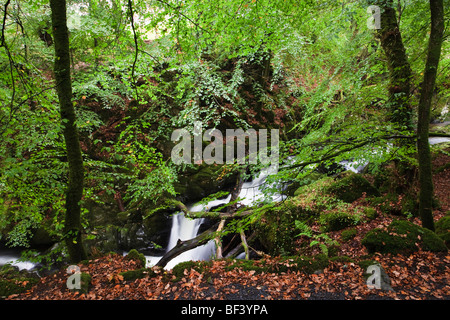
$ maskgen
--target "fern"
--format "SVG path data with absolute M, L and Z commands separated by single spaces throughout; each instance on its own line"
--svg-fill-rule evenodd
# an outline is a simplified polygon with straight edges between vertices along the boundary
M 318 245 L 321 249 L 322 253 L 328 256 L 329 250 L 328 251 L 328 246 L 336 244 L 337 242 L 329 237 L 328 235 L 324 233 L 318 234 L 314 233 L 310 226 L 308 226 L 305 222 L 297 220 L 295 220 L 295 227 L 300 230 L 300 232 L 297 236 L 297 237 L 301 236 L 305 236 L 311 239 L 310 246 L 311 247 Z

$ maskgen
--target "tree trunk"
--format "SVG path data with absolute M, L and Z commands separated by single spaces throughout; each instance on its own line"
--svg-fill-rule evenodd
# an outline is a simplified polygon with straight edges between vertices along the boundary
M 76 263 L 87 258 L 86 253 L 82 244 L 81 231 L 81 212 L 80 203 L 83 191 L 83 163 L 82 156 L 77 129 L 75 123 L 76 118 L 72 102 L 72 88 L 70 70 L 69 36 L 68 34 L 66 14 L 66 0 L 50 0 L 53 33 L 55 49 L 55 58 L 54 69 L 56 84 L 56 88 L 60 106 L 60 112 L 66 148 L 69 170 L 68 186 L 66 192 L 66 207 L 64 237 L 71 262 Z
M 431 30 L 428 47 L 428 53 L 419 103 L 418 112 L 417 145 L 419 168 L 419 212 L 423 227 L 427 228 L 434 231 L 434 224 L 432 211 L 433 193 L 433 184 L 432 177 L 431 158 L 429 142 L 429 133 L 430 113 L 432 97 L 440 58 L 443 38 L 444 24 L 444 17 L 443 0 L 430 0 L 431 22 Z
M 396 124 L 400 129 L 413 130 L 412 119 L 412 107 L 410 103 L 411 75 L 411 70 L 406 53 L 399 28 L 398 22 L 396 16 L 396 10 L 392 0 L 377 0 L 374 4 L 379 5 L 381 10 L 381 29 L 377 32 L 377 36 L 385 53 L 390 76 L 389 91 L 389 120 Z

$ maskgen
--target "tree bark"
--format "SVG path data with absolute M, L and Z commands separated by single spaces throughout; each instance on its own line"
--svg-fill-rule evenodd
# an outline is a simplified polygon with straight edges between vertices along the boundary
M 390 78 L 389 89 L 389 120 L 396 124 L 400 129 L 413 130 L 412 117 L 413 110 L 410 101 L 411 78 L 412 74 L 401 35 L 396 15 L 396 10 L 392 0 L 377 0 L 374 4 L 379 5 L 381 10 L 381 29 L 377 32 L 377 36 L 386 55 Z
M 69 253 L 69 257 L 72 263 L 76 263 L 87 258 L 82 242 L 81 231 L 81 212 L 80 203 L 83 192 L 83 179 L 84 173 L 82 156 L 77 129 L 75 123 L 76 118 L 74 108 L 72 102 L 72 87 L 70 69 L 69 35 L 68 34 L 66 12 L 66 0 L 50 0 L 53 33 L 55 49 L 55 58 L 54 69 L 56 84 L 56 89 L 58 96 L 60 107 L 60 112 L 67 155 L 69 170 L 69 175 L 68 184 L 66 192 L 66 208 L 64 234 L 65 242 Z
M 419 212 L 423 227 L 427 228 L 434 231 L 434 224 L 432 211 L 433 195 L 433 188 L 431 158 L 429 142 L 429 133 L 430 113 L 432 97 L 440 58 L 443 38 L 444 24 L 444 17 L 443 0 L 430 0 L 431 24 L 431 29 L 428 47 L 428 53 L 419 103 L 418 112 L 417 145 L 419 168 Z

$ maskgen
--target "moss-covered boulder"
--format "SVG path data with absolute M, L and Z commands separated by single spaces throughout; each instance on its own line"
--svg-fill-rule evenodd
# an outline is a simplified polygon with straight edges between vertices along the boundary
M 366 179 L 362 175 L 354 173 L 349 173 L 344 177 L 336 181 L 330 185 L 327 189 L 327 191 L 335 195 L 339 199 L 345 202 L 350 203 L 360 198 L 364 193 L 368 196 L 379 196 L 379 191 Z
M 132 281 L 146 277 L 152 277 L 156 276 L 159 272 L 156 272 L 154 268 L 139 268 L 141 269 L 134 270 L 130 270 L 119 273 L 122 277 L 124 281 Z
M 450 215 L 446 215 L 440 219 L 435 223 L 435 231 L 438 236 L 442 239 L 444 240 L 444 241 L 448 248 L 450 245 Z
M 272 255 L 290 255 L 295 253 L 295 242 L 298 231 L 295 227 L 295 221 L 299 220 L 303 221 L 308 219 L 311 213 L 300 206 L 299 207 L 293 198 L 282 203 L 275 205 L 267 205 L 259 209 L 261 218 L 256 223 L 257 238 L 264 248 L 268 252 Z
M 443 251 L 447 251 L 444 241 L 433 232 L 405 220 L 395 220 L 385 229 L 377 228 L 369 231 L 362 240 L 362 244 L 367 248 L 370 253 L 378 252 L 383 253 L 404 253 L 413 252 L 419 250 L 419 245 L 423 250 L 436 252 Z
M 17 267 L 9 265 L 5 265 L 0 267 L 0 298 L 4 298 L 9 296 L 13 294 L 19 294 L 25 292 L 38 282 L 39 282 L 39 278 L 37 274 L 31 273 L 26 270 L 19 270 Z
M 342 231 L 341 236 L 342 241 L 346 242 L 354 238 L 357 234 L 357 230 L 355 228 L 352 228 Z
M 172 268 L 172 272 L 175 277 L 174 281 L 178 281 L 185 276 L 185 270 L 189 270 L 193 269 L 200 273 L 204 274 L 208 267 L 212 265 L 212 261 L 184 261 L 186 262 L 181 262 L 176 265 Z
M 322 228 L 325 232 L 336 231 L 358 224 L 359 220 L 357 216 L 344 212 L 334 212 L 330 213 L 320 215 L 320 220 L 323 226 Z
M 126 256 L 126 259 L 133 260 L 138 263 L 143 267 L 147 266 L 146 265 L 146 259 L 144 255 L 144 254 L 138 252 L 136 249 L 133 249 L 129 251 Z
M 192 202 L 200 200 L 209 195 L 230 188 L 234 186 L 236 182 L 237 172 L 226 171 L 227 167 L 221 166 L 205 165 L 198 166 L 194 169 L 187 169 L 187 171 L 179 175 L 178 179 L 179 181 L 175 183 L 175 189 L 178 194 L 179 192 L 179 198 L 184 202 Z

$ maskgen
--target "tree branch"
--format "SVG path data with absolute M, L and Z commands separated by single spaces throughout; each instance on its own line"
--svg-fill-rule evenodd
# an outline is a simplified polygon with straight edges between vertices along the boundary
M 135 67 L 137 62 L 139 50 L 138 45 L 138 40 L 134 24 L 134 16 L 133 9 L 132 0 L 128 0 L 128 4 L 130 16 L 131 24 L 132 29 L 133 33 L 135 48 L 135 55 L 132 67 L 132 73 L 131 75 L 133 84 L 135 88 L 136 95 L 136 99 L 139 99 L 137 88 L 137 86 L 135 82 Z

